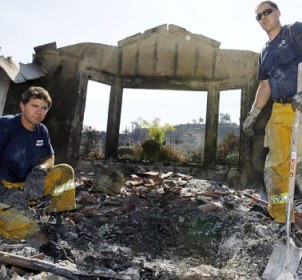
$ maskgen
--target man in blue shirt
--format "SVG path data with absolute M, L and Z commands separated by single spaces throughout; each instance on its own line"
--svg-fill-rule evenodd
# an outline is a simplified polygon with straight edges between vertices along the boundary
M 4 116 L 0 118 L 0 177 L 2 181 L 4 180 L 13 183 L 24 182 L 26 178 L 33 168 L 36 170 L 44 170 L 46 171 L 54 166 L 54 152 L 50 140 L 47 128 L 41 123 L 44 119 L 51 105 L 51 99 L 46 90 L 38 87 L 30 87 L 23 96 L 20 105 L 22 112 L 21 114 Z
M 265 162 L 264 173 L 264 181 L 269 203 L 268 210 L 275 222 L 284 223 L 286 219 L 286 204 L 288 192 L 288 184 L 290 160 L 290 147 L 292 126 L 296 109 L 302 110 L 302 92 L 297 93 L 297 71 L 299 62 L 302 62 L 302 23 L 299 22 L 289 25 L 282 26 L 279 19 L 281 14 L 276 3 L 269 1 L 264 1 L 256 6 L 256 18 L 263 30 L 267 33 L 269 40 L 260 53 L 258 64 L 258 73 L 257 78 L 260 82 L 256 94 L 251 110 L 243 124 L 243 131 L 249 136 L 254 136 L 253 127 L 257 117 L 271 97 L 274 102 L 270 119 L 266 127 L 264 145 L 270 149 Z
M 51 212 L 56 212 L 75 209 L 74 175 L 72 166 L 65 164 L 54 165 L 55 158 L 48 131 L 45 125 L 41 123 L 44 119 L 52 104 L 52 100 L 49 94 L 44 88 L 32 86 L 22 96 L 20 104 L 21 113 L 14 115 L 8 115 L 0 117 L 0 202 L 10 205 L 17 209 L 24 209 L 42 197 L 50 194 L 52 198 L 49 208 Z M 0 232 L 8 237 L 12 237 L 10 232 L 0 227 Z M 7 217 L 2 217 L 2 215 L 9 215 L 10 211 L 0 212 L 0 219 L 7 221 Z M 11 224 L 9 228 L 13 227 Z

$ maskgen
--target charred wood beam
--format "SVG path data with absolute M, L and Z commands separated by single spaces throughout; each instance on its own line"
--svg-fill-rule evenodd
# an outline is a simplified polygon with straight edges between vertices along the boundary
M 21 256 L 6 252 L 0 251 L 0 263 L 2 263 L 37 271 L 43 271 L 52 273 L 58 275 L 77 280 L 81 279 L 85 279 L 85 277 L 89 277 L 91 280 L 91 277 L 96 277 L 96 279 L 112 279 L 127 280 L 131 280 L 131 276 L 121 273 L 117 273 L 110 271 L 106 271 L 100 272 L 99 270 L 97 274 L 90 274 L 73 269 L 66 268 L 59 265 L 55 264 L 42 260 Z

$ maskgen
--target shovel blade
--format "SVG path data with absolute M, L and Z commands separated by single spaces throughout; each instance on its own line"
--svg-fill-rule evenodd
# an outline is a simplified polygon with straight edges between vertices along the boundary
M 271 280 L 294 279 L 294 275 L 295 275 L 301 259 L 302 253 L 302 249 L 295 246 L 293 241 L 290 239 L 288 246 L 282 245 L 275 245 L 267 266 L 262 276 L 266 280 Z M 289 277 L 291 274 L 292 278 Z
M 274 247 L 268 263 L 262 276 L 264 280 L 276 280 L 282 273 L 284 269 L 286 256 L 285 251 L 286 253 L 286 247 L 283 245 L 275 245 Z

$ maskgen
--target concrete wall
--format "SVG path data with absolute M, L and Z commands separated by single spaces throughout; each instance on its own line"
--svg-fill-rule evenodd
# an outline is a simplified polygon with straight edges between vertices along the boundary
M 236 89 L 241 89 L 241 120 L 244 120 L 251 106 L 257 86 L 256 77 L 258 54 L 250 51 L 220 49 L 220 43 L 204 36 L 192 33 L 180 27 L 173 25 L 162 25 L 119 41 L 117 46 L 92 43 L 82 43 L 61 48 L 57 48 L 55 43 L 46 44 L 35 48 L 35 56 L 33 62 L 46 69 L 48 75 L 34 82 L 49 90 L 55 102 L 47 117 L 46 123 L 50 131 L 56 154 L 57 162 L 67 162 L 74 165 L 77 161 L 85 107 L 88 80 L 93 80 L 111 86 L 108 114 L 106 153 L 106 158 L 115 158 L 117 154 L 120 120 L 122 106 L 123 88 L 129 88 L 207 91 L 208 95 L 206 123 L 205 156 L 204 160 L 206 168 L 215 166 L 218 119 L 219 113 L 219 92 L 223 90 Z M 241 133 L 241 154 L 240 165 L 243 184 L 262 180 L 263 158 L 259 159 L 263 151 L 263 139 L 264 129 L 269 113 L 269 109 L 263 111 L 263 118 L 256 123 L 256 137 L 248 138 Z M 16 86 L 11 88 L 8 97 L 9 101 L 3 110 L 8 112 L 15 108 L 19 99 L 21 87 Z
M 9 89 L 10 81 L 9 77 L 7 75 L 3 69 L 0 69 L 0 116 L 2 116 L 5 103 L 7 97 L 7 93 Z

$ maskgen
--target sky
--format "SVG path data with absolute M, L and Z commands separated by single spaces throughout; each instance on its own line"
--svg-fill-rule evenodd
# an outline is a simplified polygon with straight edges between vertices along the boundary
M 267 36 L 255 19 L 255 6 L 260 2 L 256 0 L 120 0 L 1 0 L 0 35 L 0 56 L 11 57 L 15 62 L 30 63 L 34 52 L 34 47 L 52 42 L 56 42 L 58 48 L 85 42 L 99 43 L 116 46 L 120 40 L 163 24 L 174 24 L 186 29 L 190 32 L 208 37 L 221 43 L 220 49 L 250 50 L 258 53 L 267 40 Z M 156 91 L 133 89 L 124 89 L 120 131 L 130 128 L 130 124 L 140 118 L 150 122 L 156 118 L 160 119 L 162 124 L 167 123 L 172 125 L 191 122 L 200 118 L 205 119 L 206 107 L 206 92 L 196 92 Z M 89 82 L 88 87 L 88 93 L 85 110 L 84 124 L 89 125 L 99 130 L 106 130 L 107 124 L 107 115 L 110 87 L 99 83 Z M 238 123 L 240 112 L 240 91 L 222 92 L 220 98 L 220 113 L 227 113 L 231 116 L 231 120 Z M 277 3 L 281 12 L 281 24 L 287 24 L 301 20 L 302 0 L 278 0 Z

